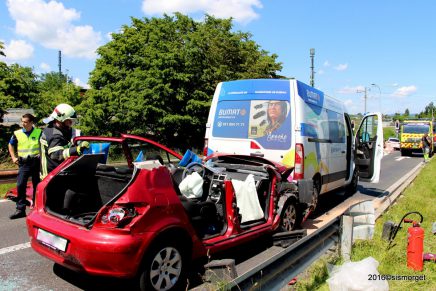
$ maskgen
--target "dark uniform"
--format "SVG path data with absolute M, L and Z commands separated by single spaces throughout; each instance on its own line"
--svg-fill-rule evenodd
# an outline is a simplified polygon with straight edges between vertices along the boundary
M 19 168 L 17 180 L 17 195 L 16 209 L 24 212 L 27 204 L 26 199 L 26 188 L 29 177 L 32 177 L 33 191 L 33 200 L 34 202 L 36 188 L 40 180 L 39 177 L 40 160 L 39 141 L 41 134 L 41 129 L 33 128 L 27 132 L 23 129 L 15 131 L 9 142 L 12 146 L 17 147 Z
M 77 146 L 72 146 L 72 140 L 75 136 L 77 131 L 71 128 L 66 129 L 62 129 L 55 126 L 53 122 L 52 122 L 43 130 L 40 142 L 41 146 L 41 171 L 40 176 L 42 180 L 53 170 L 66 159 L 71 156 L 76 156 L 80 155 L 80 153 Z

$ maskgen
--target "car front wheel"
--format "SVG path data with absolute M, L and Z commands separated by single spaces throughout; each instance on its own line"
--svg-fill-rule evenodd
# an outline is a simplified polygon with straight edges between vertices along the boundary
M 288 202 L 283 211 L 281 219 L 279 231 L 284 232 L 290 231 L 294 230 L 297 226 L 299 222 L 299 215 L 296 207 L 294 201 L 289 201 L 291 202 Z
M 185 269 L 187 268 L 186 261 L 183 251 L 175 244 L 171 243 L 167 243 L 158 246 L 152 247 L 149 252 L 144 264 L 143 271 L 140 277 L 140 290 L 159 290 L 163 291 L 170 290 L 179 290 L 183 289 L 184 280 L 186 272 Z

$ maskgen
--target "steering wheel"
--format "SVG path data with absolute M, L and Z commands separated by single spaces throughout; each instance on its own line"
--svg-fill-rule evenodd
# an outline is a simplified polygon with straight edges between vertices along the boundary
M 193 173 L 193 172 L 197 172 L 202 178 L 204 178 L 206 171 L 206 170 L 203 164 L 194 162 L 189 164 L 188 164 L 184 170 L 182 176 L 182 180 L 186 178 L 186 176 Z

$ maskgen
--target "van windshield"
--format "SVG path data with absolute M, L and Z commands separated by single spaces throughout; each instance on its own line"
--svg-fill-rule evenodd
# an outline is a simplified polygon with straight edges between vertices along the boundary
M 216 137 L 248 139 L 254 139 L 267 149 L 289 149 L 291 144 L 291 136 L 290 131 L 291 127 L 290 108 L 290 102 L 281 100 L 223 100 L 218 102 L 213 125 L 212 135 Z
M 403 125 L 403 133 L 415 133 L 420 134 L 429 133 L 429 125 L 421 124 L 407 124 Z

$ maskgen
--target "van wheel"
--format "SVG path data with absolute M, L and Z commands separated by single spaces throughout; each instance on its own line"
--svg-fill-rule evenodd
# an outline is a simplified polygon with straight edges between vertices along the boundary
M 140 290 L 160 290 L 164 291 L 169 290 L 184 290 L 185 279 L 186 275 L 186 270 L 188 266 L 187 258 L 181 247 L 177 244 L 173 242 L 162 242 L 155 245 L 149 250 L 145 260 L 140 278 Z
M 279 228 L 280 233 L 281 232 L 286 232 L 294 230 L 299 224 L 300 222 L 300 218 L 301 216 L 298 211 L 296 205 L 294 201 L 291 201 L 287 202 L 281 216 L 281 220 Z
M 320 189 L 320 183 L 318 179 L 315 179 L 313 182 L 313 189 L 312 200 L 309 206 L 310 207 L 312 207 L 312 214 L 316 209 L 318 204 Z
M 350 197 L 356 193 L 357 191 L 359 178 L 358 171 L 356 168 L 353 173 L 352 179 L 350 184 L 346 186 L 345 191 L 345 197 Z
M 402 156 L 407 156 L 408 155 L 408 151 L 404 149 L 400 149 L 401 155 Z

